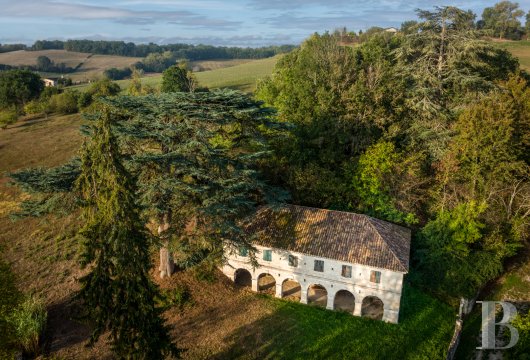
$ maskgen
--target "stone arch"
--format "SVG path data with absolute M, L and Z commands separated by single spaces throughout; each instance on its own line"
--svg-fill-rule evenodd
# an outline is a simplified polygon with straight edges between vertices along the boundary
M 285 279 L 282 284 L 282 298 L 288 299 L 289 300 L 300 301 L 301 297 L 301 285 L 300 283 L 293 279 Z
M 328 293 L 325 287 L 319 284 L 312 284 L 308 286 L 307 295 L 307 303 L 310 304 L 325 307 L 327 306 L 327 301 Z
M 276 282 L 275 278 L 270 274 L 268 273 L 263 273 L 258 276 L 258 291 L 266 293 L 273 295 L 275 294 Z
M 355 298 L 352 292 L 344 289 L 340 289 L 335 295 L 334 302 L 334 310 L 338 310 L 347 312 L 353 314 L 355 307 Z
M 244 287 L 251 287 L 252 285 L 252 277 L 251 273 L 247 270 L 242 268 L 235 270 L 234 277 L 234 283 L 239 286 Z
M 384 312 L 384 305 L 383 301 L 379 298 L 375 296 L 368 296 L 363 299 L 362 303 L 361 312 L 361 316 L 366 317 L 377 320 L 382 320 Z

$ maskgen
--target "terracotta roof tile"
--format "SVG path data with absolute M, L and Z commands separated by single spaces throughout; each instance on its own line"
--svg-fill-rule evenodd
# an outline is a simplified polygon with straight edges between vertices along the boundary
M 255 215 L 246 224 L 246 230 L 254 236 L 253 242 L 259 245 L 342 261 L 402 272 L 408 272 L 411 233 L 409 229 L 365 215 L 346 212 L 329 210 L 293 205 L 287 205 L 279 209 L 273 210 L 267 207 L 260 208 Z

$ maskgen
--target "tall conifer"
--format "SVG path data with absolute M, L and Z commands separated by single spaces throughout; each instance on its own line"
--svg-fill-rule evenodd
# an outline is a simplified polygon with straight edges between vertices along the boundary
M 81 279 L 82 288 L 78 296 L 85 304 L 95 322 L 95 329 L 92 336 L 92 341 L 97 340 L 102 333 L 109 330 L 112 347 L 117 356 L 121 358 L 148 359 L 160 359 L 167 355 L 176 351 L 169 338 L 168 332 L 161 317 L 161 309 L 156 306 L 156 300 L 159 295 L 157 287 L 150 279 L 149 274 L 150 265 L 149 246 L 152 239 L 141 221 L 135 199 L 135 189 L 134 182 L 122 163 L 116 140 L 111 131 L 111 118 L 107 112 L 99 118 L 93 127 L 93 136 L 83 145 L 81 163 L 81 173 L 76 183 L 82 200 L 84 226 L 80 229 L 80 234 L 84 240 L 84 251 L 82 255 L 82 264 L 89 267 L 90 272 Z

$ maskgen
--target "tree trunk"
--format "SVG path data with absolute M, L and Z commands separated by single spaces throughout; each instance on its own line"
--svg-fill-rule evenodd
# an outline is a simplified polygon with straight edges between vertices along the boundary
M 163 244 L 160 250 L 160 264 L 159 269 L 160 273 L 160 277 L 163 278 L 167 276 L 170 277 L 174 271 L 174 263 L 171 254 L 169 250 L 169 240 L 163 240 Z M 170 224 L 169 221 L 170 214 L 165 214 L 162 218 L 158 227 L 158 234 L 160 238 L 162 238 L 162 234 L 169 229 Z

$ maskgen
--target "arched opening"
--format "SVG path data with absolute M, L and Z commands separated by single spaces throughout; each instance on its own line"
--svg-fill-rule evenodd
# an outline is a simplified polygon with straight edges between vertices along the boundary
M 301 298 L 301 284 L 296 281 L 292 279 L 286 279 L 282 284 L 282 298 L 299 302 Z
M 325 307 L 327 306 L 327 291 L 322 285 L 314 284 L 309 286 L 307 293 L 307 303 L 313 305 L 315 305 Z
M 275 294 L 275 288 L 276 282 L 273 276 L 269 274 L 266 273 L 264 274 L 259 275 L 258 280 L 258 291 L 266 293 L 273 295 Z
M 252 285 L 252 276 L 248 270 L 244 269 L 237 269 L 235 272 L 234 279 L 234 283 L 239 286 L 244 287 L 251 287 Z
M 347 290 L 340 290 L 336 293 L 334 301 L 334 309 L 337 310 L 344 311 L 349 313 L 353 313 L 354 312 L 355 304 L 355 298 L 353 294 L 349 291 Z
M 384 311 L 384 305 L 382 301 L 378 297 L 372 296 L 367 296 L 362 300 L 361 316 L 366 317 L 377 320 L 382 320 L 383 315 Z

